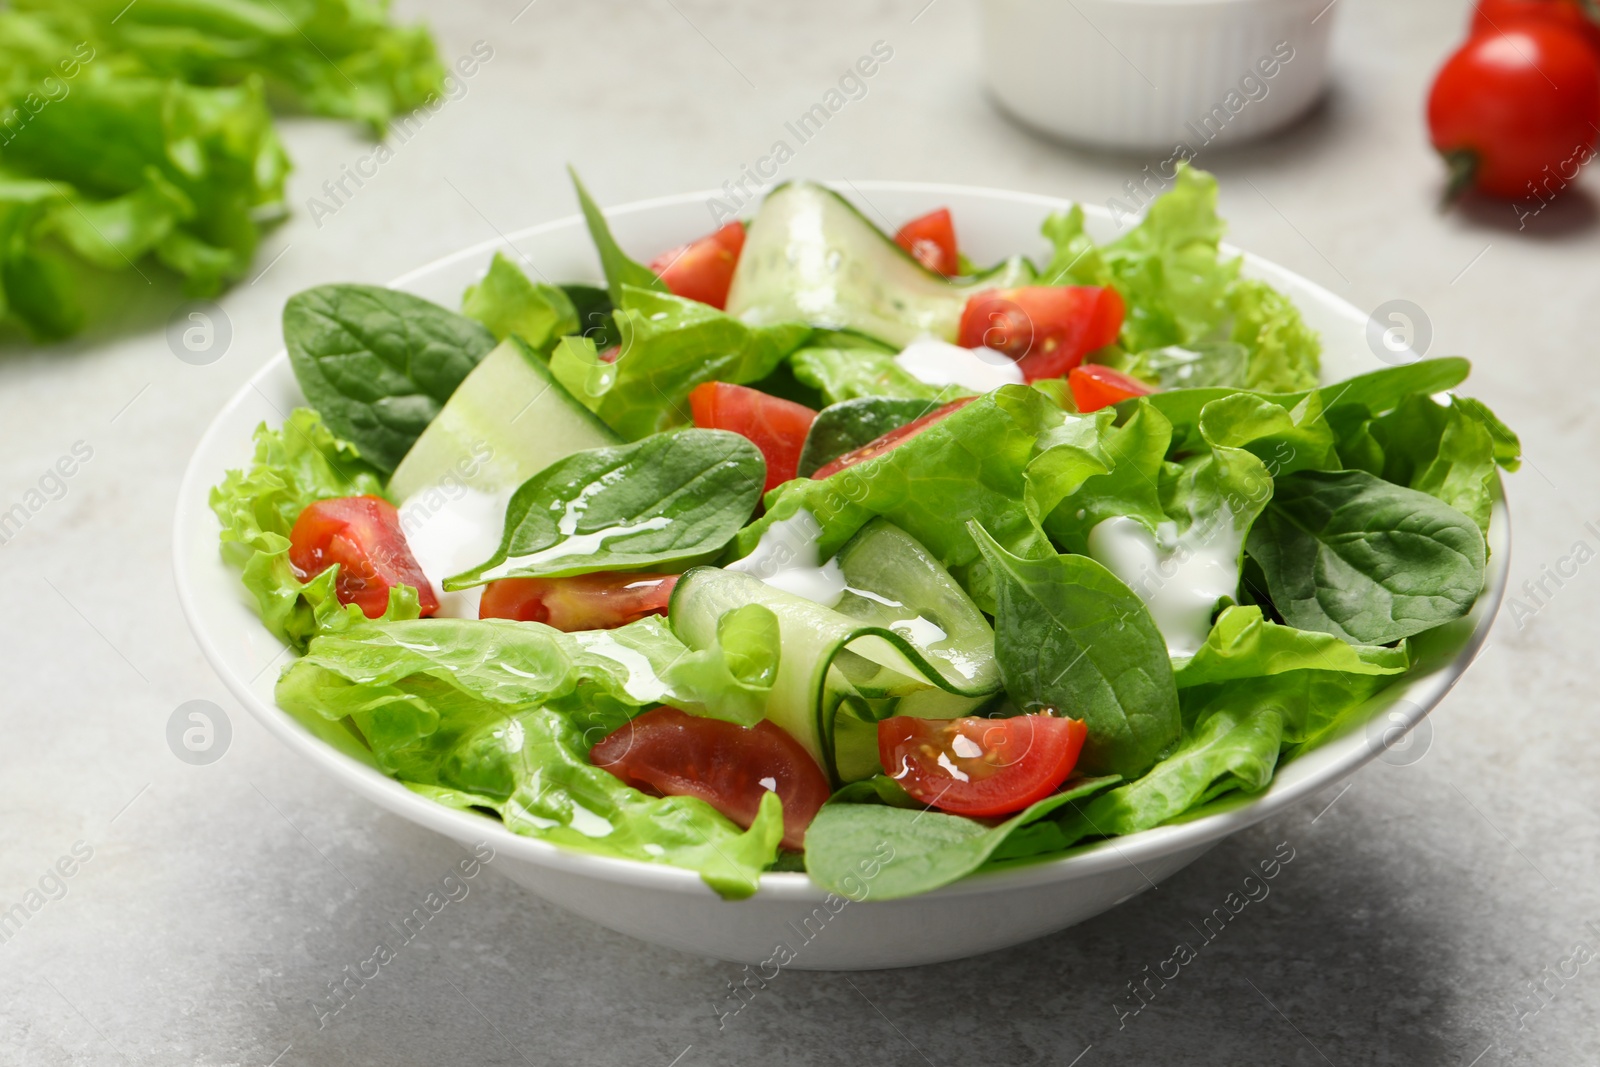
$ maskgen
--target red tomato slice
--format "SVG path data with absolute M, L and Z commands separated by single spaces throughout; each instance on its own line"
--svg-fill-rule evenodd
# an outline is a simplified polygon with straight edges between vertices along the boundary
M 437 594 L 413 556 L 402 531 L 397 510 L 387 501 L 374 495 L 320 500 L 304 509 L 291 529 L 289 556 L 291 564 L 307 580 L 338 564 L 339 570 L 334 587 L 340 604 L 356 604 L 368 618 L 380 618 L 388 607 L 390 588 L 401 584 L 416 588 L 423 617 L 438 611 Z
M 925 804 L 956 814 L 975 817 L 999 816 L 1016 812 L 1054 792 L 1072 772 L 1087 734 L 1086 723 L 1043 713 L 996 719 L 972 717 L 938 721 L 897 715 L 878 722 L 879 756 L 884 768 L 912 797 Z
M 1092 412 L 1130 398 L 1149 395 L 1157 391 L 1156 387 L 1108 367 L 1095 364 L 1085 364 L 1069 370 L 1067 377 L 1074 400 L 1080 412 Z
M 931 425 L 968 404 L 978 397 L 963 397 L 949 403 L 913 421 L 895 429 L 864 445 L 839 457 L 815 471 L 811 476 L 815 480 L 823 480 L 840 471 L 877 457 L 895 448 L 916 436 Z
M 1116 341 L 1126 311 L 1120 295 L 1111 287 L 1071 287 L 1033 286 L 1006 290 L 989 290 L 973 295 L 966 304 L 960 322 L 958 344 L 967 348 L 988 347 L 1002 352 L 1017 360 L 1027 382 L 1063 376 L 1087 355 Z
M 698 301 L 719 309 L 724 309 L 735 269 L 745 240 L 746 232 L 742 221 L 733 221 L 712 234 L 685 245 L 665 252 L 650 263 L 649 267 L 675 295 Z
M 905 223 L 895 236 L 896 242 L 928 269 L 948 277 L 959 274 L 959 260 L 957 242 L 951 215 L 947 208 L 941 208 Z
M 745 436 L 759 448 L 766 461 L 765 491 L 796 477 L 801 451 L 817 412 L 803 405 L 769 395 L 758 390 L 721 382 L 709 382 L 696 387 L 689 396 L 694 425 L 701 428 L 728 430 Z
M 678 575 L 639 573 L 601 572 L 568 577 L 548 578 L 506 578 L 487 583 L 480 602 L 479 617 L 539 622 L 567 632 L 616 628 L 651 615 L 664 615 Z
M 784 848 L 802 849 L 806 829 L 830 793 L 829 783 L 813 759 L 794 738 L 767 720 L 749 728 L 715 719 L 692 716 L 672 707 L 661 707 L 642 714 L 595 745 L 590 754 L 591 762 L 638 789 L 658 795 L 699 797 L 740 826 L 748 828 L 754 821 L 765 792 L 777 792 L 783 804 Z

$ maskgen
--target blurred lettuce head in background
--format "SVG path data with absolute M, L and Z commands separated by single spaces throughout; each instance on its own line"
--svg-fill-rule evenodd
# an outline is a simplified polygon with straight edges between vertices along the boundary
M 272 123 L 271 107 L 361 122 L 379 137 L 394 116 L 418 107 L 443 90 L 444 71 L 425 28 L 391 26 L 385 0 L 137 0 L 17 0 L 0 12 L 0 321 L 19 323 L 38 340 L 62 338 L 80 330 L 94 308 L 97 285 L 105 272 L 139 271 L 151 260 L 179 276 L 190 295 L 212 296 L 245 274 L 265 227 L 285 217 L 284 184 L 291 165 Z

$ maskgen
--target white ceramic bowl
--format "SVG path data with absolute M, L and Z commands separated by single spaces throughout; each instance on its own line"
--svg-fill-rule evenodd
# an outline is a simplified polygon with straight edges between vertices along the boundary
M 1280 128 L 1307 110 L 1322 92 L 1327 79 L 1328 35 L 1337 4 L 1328 0 L 984 0 L 982 11 L 984 62 L 992 92 L 1010 112 L 1032 126 L 1071 140 L 1117 149 L 1170 151 L 1186 144 L 1192 156 L 1210 145 L 1237 143 Z
M 245 598 L 238 575 L 218 555 L 218 524 L 207 505 L 207 489 L 251 457 L 251 433 L 262 420 L 275 425 L 303 399 L 282 351 L 227 403 L 202 438 L 184 477 L 175 521 L 174 560 L 180 600 L 202 650 L 235 696 L 283 742 L 372 802 L 466 844 L 487 840 L 498 854 L 492 866 L 537 894 L 617 931 L 690 952 L 744 962 L 765 960 L 781 940 L 799 951 L 791 966 L 809 969 L 862 969 L 908 965 L 965 957 L 1035 938 L 1104 912 L 1185 866 L 1221 839 L 1347 777 L 1421 719 L 1459 678 L 1487 634 L 1507 581 L 1509 533 L 1504 505 L 1497 506 L 1489 536 L 1492 554 L 1488 590 L 1433 657 L 1388 693 L 1367 729 L 1360 728 L 1281 768 L 1270 789 L 1223 812 L 1080 848 L 1065 858 L 969 879 L 923 896 L 887 902 L 832 902 L 801 873 L 767 873 L 753 899 L 721 901 L 689 870 L 566 852 L 541 841 L 514 835 L 493 820 L 438 805 L 317 740 L 273 702 L 273 685 L 286 659 L 284 648 L 265 630 Z M 1038 229 L 1043 216 L 1068 202 L 1034 195 L 930 184 L 857 182 L 843 190 L 869 200 L 868 211 L 901 220 L 947 204 L 958 218 L 968 253 L 981 263 L 1018 252 L 1045 255 Z M 576 215 L 464 250 L 396 280 L 394 285 L 452 307 L 497 250 L 526 255 L 550 279 L 598 278 L 598 264 L 580 219 Z M 1380 368 L 1365 342 L 1366 316 L 1326 291 L 1271 263 L 1248 256 L 1246 270 L 1290 294 L 1324 339 L 1329 379 Z M 674 246 L 711 228 L 707 192 L 637 203 L 609 213 L 621 244 L 639 256 Z M 1103 211 L 1089 207 L 1094 225 L 1109 235 L 1113 229 Z M 822 930 L 801 943 L 804 930 Z

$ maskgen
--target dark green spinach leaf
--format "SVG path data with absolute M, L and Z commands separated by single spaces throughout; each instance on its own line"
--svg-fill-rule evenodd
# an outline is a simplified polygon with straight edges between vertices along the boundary
M 620 305 L 622 301 L 622 289 L 625 285 L 665 292 L 666 288 L 657 275 L 647 267 L 631 259 L 618 245 L 601 210 L 590 196 L 573 169 L 569 167 L 569 172 L 588 228 L 597 250 L 607 282 L 608 293 L 613 304 Z
M 1427 493 L 1392 484 L 1363 471 L 1305 471 L 1277 479 L 1272 500 L 1249 534 L 1247 550 L 1262 568 L 1276 609 L 1290 626 L 1330 633 L 1357 644 L 1385 644 L 1428 630 L 1467 614 L 1483 588 L 1486 551 L 1483 535 L 1470 518 Z
M 355 445 L 364 459 L 385 472 L 392 471 L 470 371 L 496 346 L 495 336 L 476 321 L 407 293 L 369 285 L 322 285 L 294 295 L 283 312 L 283 331 L 294 373 L 308 401 L 335 434 Z
M 635 444 L 577 452 L 554 463 L 522 485 L 509 502 L 501 545 L 491 560 L 444 583 L 446 590 L 462 589 L 504 577 L 546 577 L 687 563 L 721 549 L 748 520 L 761 494 L 766 468 L 760 451 L 744 437 L 726 431 L 687 429 L 650 437 Z
M 1180 725 L 1178 696 L 1167 646 L 1142 599 L 1101 565 L 1086 556 L 1072 555 L 1025 559 L 1007 552 L 974 522 L 968 528 L 994 575 L 996 603 L 996 654 L 1009 696 L 1020 707 L 1052 706 L 1086 722 L 1089 732 L 1076 769 L 1085 774 L 1119 774 L 1132 778 L 1145 770 L 1179 739 Z
M 862 397 L 829 406 L 819 413 L 808 434 L 799 460 L 798 477 L 807 477 L 824 465 L 936 409 L 939 405 L 937 400 L 882 397 Z

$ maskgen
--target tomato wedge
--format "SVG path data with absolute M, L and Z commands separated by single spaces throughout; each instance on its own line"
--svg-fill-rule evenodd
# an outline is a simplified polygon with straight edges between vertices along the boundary
M 735 431 L 753 442 L 766 459 L 766 491 L 796 477 L 801 451 L 817 412 L 803 405 L 772 396 L 752 388 L 720 382 L 710 382 L 698 386 L 690 392 L 689 400 L 695 427 Z
M 974 717 L 938 721 L 897 715 L 878 722 L 879 757 L 886 772 L 916 800 L 949 813 L 975 817 L 999 816 L 1016 812 L 1054 792 L 1072 772 L 1087 734 L 1085 722 L 1042 713 L 995 719 Z
M 745 241 L 746 232 L 742 221 L 734 221 L 705 237 L 663 253 L 650 263 L 649 267 L 675 295 L 702 302 L 720 310 L 724 308 L 735 269 Z
M 896 234 L 895 241 L 928 269 L 947 277 L 959 274 L 959 255 L 952 217 L 947 208 L 941 208 L 905 223 Z
M 1094 364 L 1084 364 L 1069 370 L 1067 378 L 1074 400 L 1080 412 L 1092 412 L 1130 398 L 1152 394 L 1157 391 L 1156 387 L 1106 366 Z
M 958 344 L 970 348 L 987 347 L 1005 353 L 1017 361 L 1027 381 L 1059 377 L 1080 364 L 1085 356 L 1116 341 L 1126 312 L 1121 296 L 1111 287 L 1073 286 L 1065 287 L 1033 286 L 1006 290 L 989 290 L 973 295 L 966 304 L 959 325 Z
M 687 715 L 677 708 L 661 707 L 642 714 L 595 745 L 590 754 L 591 762 L 638 789 L 658 795 L 698 797 L 745 829 L 753 823 L 765 792 L 776 792 L 782 801 L 784 821 L 783 846 L 795 850 L 803 848 L 806 829 L 830 793 L 829 783 L 813 759 L 795 739 L 771 722 L 763 721 L 750 729 L 720 720 Z
M 479 617 L 539 622 L 567 632 L 616 628 L 651 615 L 663 615 L 679 575 L 624 572 L 600 572 L 568 577 L 548 578 L 506 578 L 487 583 L 480 601 Z
M 887 433 L 868 443 L 839 457 L 815 471 L 811 476 L 815 480 L 823 480 L 840 471 L 875 458 L 895 448 L 916 436 L 931 425 L 965 406 L 978 397 L 962 397 Z
M 356 604 L 367 618 L 381 618 L 388 606 L 390 589 L 401 584 L 416 589 L 422 616 L 429 616 L 440 608 L 436 593 L 413 555 L 403 533 L 396 508 L 376 495 L 328 499 L 312 503 L 301 512 L 290 532 L 289 559 L 294 568 L 307 580 L 336 565 L 340 567 L 335 582 L 335 594 L 342 605 Z

